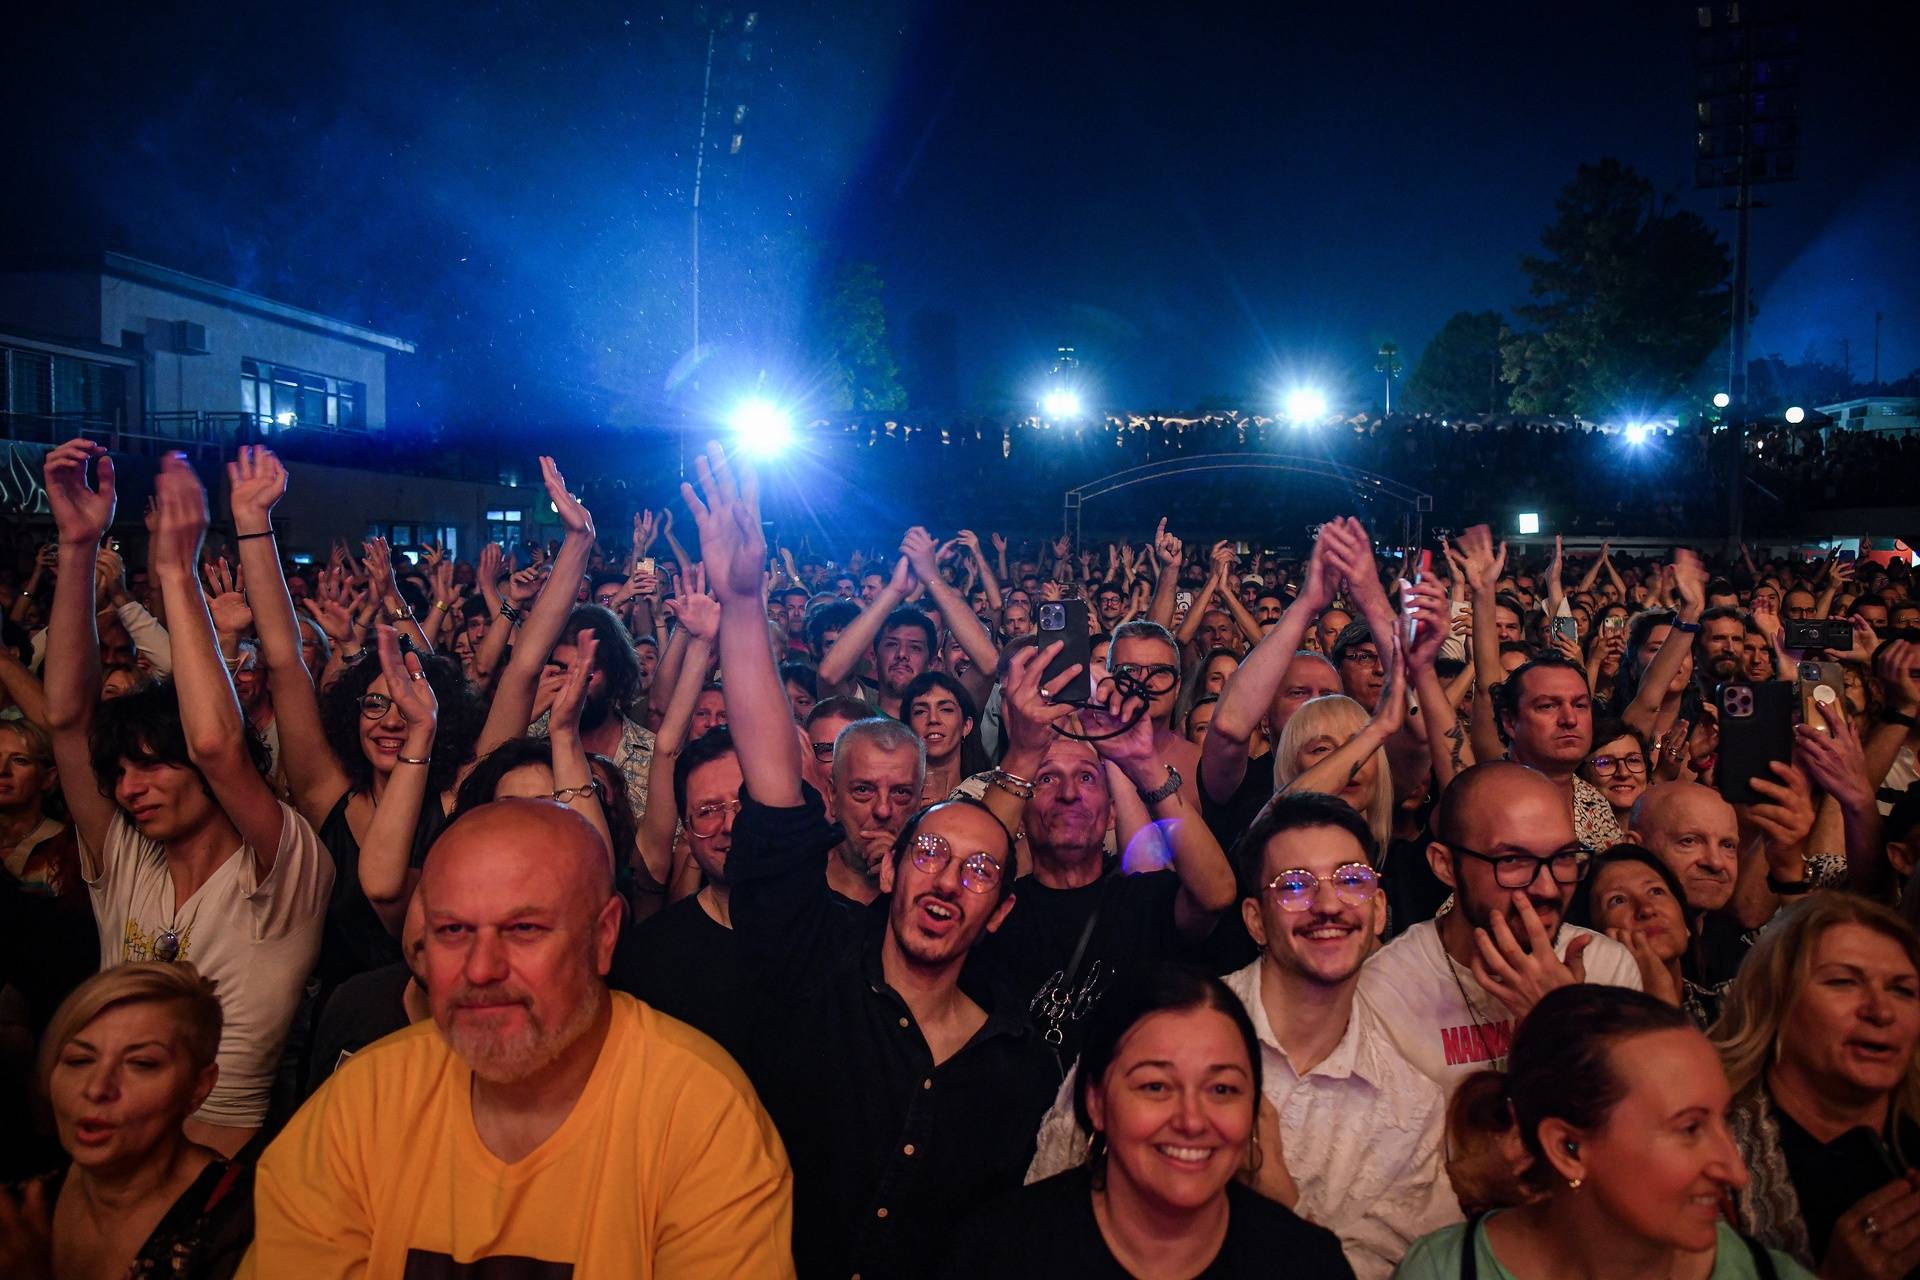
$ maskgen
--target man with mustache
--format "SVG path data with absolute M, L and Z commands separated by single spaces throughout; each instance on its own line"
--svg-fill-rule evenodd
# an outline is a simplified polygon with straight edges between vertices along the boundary
M 1372 1007 L 1401 1055 L 1449 1092 L 1468 1075 L 1486 1067 L 1503 1069 L 1514 1026 L 1548 990 L 1586 980 L 1641 989 L 1640 972 L 1628 948 L 1592 931 L 1562 922 L 1590 854 L 1575 838 L 1572 814 L 1559 787 L 1535 770 L 1510 762 L 1488 762 L 1460 772 L 1441 796 L 1427 853 L 1433 872 L 1455 892 L 1454 906 L 1435 919 L 1414 925 L 1369 960 L 1360 975 L 1359 998 Z
M 256 1188 L 256 1234 L 248 1274 L 391 1277 L 482 1269 L 517 1275 L 794 1275 L 788 1246 L 793 1184 L 779 1137 L 740 1070 L 711 1040 L 604 984 L 622 914 L 604 841 L 583 816 L 545 799 L 509 799 L 482 806 L 452 824 L 429 852 L 418 891 L 426 931 L 422 963 L 431 1018 L 355 1054 L 297 1114 L 261 1161 Z
M 765 543 L 752 476 L 738 482 L 717 444 L 696 465 L 706 501 L 687 485 L 681 490 L 698 524 L 709 582 L 721 606 L 720 649 L 730 721 L 744 782 L 728 860 L 733 924 L 759 983 L 758 1015 L 744 1060 L 791 1152 L 795 1171 L 794 1253 L 801 1274 L 879 1277 L 924 1275 L 940 1261 L 947 1233 L 967 1210 L 1018 1185 L 1057 1077 L 1050 1056 L 1023 1019 L 1023 1006 L 970 960 L 975 946 L 1012 909 L 1012 838 L 991 812 L 972 800 L 935 804 L 906 826 L 879 867 L 881 899 L 858 913 L 839 906 L 825 881 L 825 864 L 842 837 L 802 778 L 799 746 L 771 656 L 759 634 Z M 842 732 L 835 767 L 843 765 L 853 725 Z

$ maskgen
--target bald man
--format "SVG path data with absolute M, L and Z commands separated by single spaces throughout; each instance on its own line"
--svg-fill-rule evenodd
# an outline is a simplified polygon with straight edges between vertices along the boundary
M 1736 891 L 1741 888 L 1742 854 L 1737 815 L 1732 805 L 1712 788 L 1693 782 L 1666 782 L 1648 788 L 1636 802 L 1629 819 L 1628 840 L 1652 851 L 1680 879 L 1693 939 L 1682 961 L 1682 974 L 1690 988 L 1688 995 L 1709 1017 L 1717 1013 L 1720 997 L 1732 980 L 1751 943 L 1736 911 Z M 1767 865 L 1763 855 L 1748 874 L 1764 881 Z M 1756 887 L 1750 878 L 1745 897 L 1751 898 Z
M 260 1163 L 256 1200 L 257 1232 L 247 1274 L 386 1278 L 489 1272 L 519 1276 L 794 1275 L 789 1246 L 792 1184 L 784 1147 L 752 1089 L 733 1062 L 707 1037 L 604 985 L 622 915 L 600 836 L 582 816 L 547 800 L 509 799 L 476 808 L 450 826 L 430 850 L 418 891 L 425 934 L 421 965 L 431 1017 L 354 1055 L 294 1118 Z
M 1514 1025 L 1549 991 L 1574 982 L 1589 981 L 1641 989 L 1639 970 L 1627 948 L 1590 930 L 1564 923 L 1565 913 L 1584 871 L 1588 852 L 1576 841 L 1572 813 L 1559 786 L 1537 771 L 1512 762 L 1489 762 L 1463 770 L 1441 796 L 1427 853 L 1432 872 L 1455 892 L 1453 909 L 1413 926 L 1372 957 L 1362 969 L 1357 996 L 1376 1012 L 1400 1052 L 1449 1093 L 1466 1076 L 1486 1067 L 1503 1069 Z

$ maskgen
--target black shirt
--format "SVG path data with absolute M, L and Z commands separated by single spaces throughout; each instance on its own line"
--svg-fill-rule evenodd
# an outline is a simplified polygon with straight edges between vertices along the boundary
M 1090 1173 L 1084 1165 L 1025 1187 L 970 1218 L 956 1235 L 957 1244 L 940 1275 L 950 1280 L 1041 1278 L 1048 1280 L 1130 1280 L 1131 1275 L 1113 1256 L 1100 1231 L 1093 1207 Z M 1290 1210 L 1235 1181 L 1227 1183 L 1228 1229 L 1219 1252 L 1195 1280 L 1285 1277 L 1289 1280 L 1350 1279 L 1354 1276 L 1335 1234 L 1301 1219 Z
M 1428 838 L 1424 833 L 1415 839 L 1390 841 L 1378 868 L 1382 891 L 1387 899 L 1389 918 L 1384 938 L 1390 940 L 1414 925 L 1434 918 L 1440 906 L 1453 891 L 1434 874 L 1427 856 Z
M 992 985 L 977 957 L 962 970 L 961 989 L 987 1012 L 987 1022 L 968 1044 L 937 1066 L 908 1005 L 886 982 L 881 965 L 882 940 L 889 925 L 885 897 L 856 917 L 834 904 L 824 882 L 825 859 L 839 839 L 811 788 L 804 788 L 802 806 L 771 810 L 744 796 L 729 854 L 732 917 L 760 993 L 752 1041 L 742 1062 L 783 1137 L 795 1175 L 794 1250 L 799 1275 L 881 1278 L 926 1275 L 944 1255 L 953 1224 L 974 1207 L 1018 1186 L 1032 1155 L 1039 1121 L 1051 1102 L 1059 1078 L 1050 1053 L 1027 1025 L 1015 996 Z
M 1903 1171 L 1889 1164 L 1877 1135 L 1864 1126 L 1847 1131 L 1826 1144 L 1818 1141 L 1776 1105 L 1771 1109 L 1779 1128 L 1782 1150 L 1808 1233 L 1813 1259 L 1824 1259 L 1837 1219 L 1862 1199 L 1892 1182 Z M 1909 1121 L 1900 1126 L 1899 1148 L 1910 1155 L 1920 1151 L 1920 1127 Z
M 1173 870 L 1126 875 L 1111 861 L 1100 881 L 1075 889 L 1050 889 L 1031 874 L 1015 882 L 1013 909 L 998 931 L 984 939 L 979 949 L 1013 988 L 1038 1031 L 1058 1028 L 1061 1069 L 1071 1064 L 1079 1051 L 1086 1018 L 1123 969 L 1149 966 L 1165 958 L 1202 960 L 1200 940 L 1186 940 L 1175 925 L 1174 902 L 1182 886 Z M 1082 959 L 1069 984 L 1067 971 L 1087 923 L 1098 909 Z
M 347 1057 L 410 1024 L 404 1004 L 404 993 L 413 976 L 404 962 L 397 962 L 351 977 L 337 987 L 326 1004 L 313 1035 L 306 1090 L 308 1095 L 317 1090 Z
M 354 792 L 347 791 L 323 820 L 316 834 L 333 859 L 336 874 L 327 906 L 315 976 L 322 989 L 322 999 L 347 978 L 402 960 L 400 939 L 388 930 L 361 889 L 357 871 L 360 849 L 346 814 Z M 410 866 L 422 866 L 428 850 L 448 823 L 437 796 L 427 796 L 422 805 L 410 855 Z
M 734 932 L 711 918 L 696 894 L 670 905 L 633 931 L 630 946 L 616 950 L 613 970 L 608 975 L 609 986 L 636 996 L 656 1009 L 707 1034 L 738 1061 L 751 1038 L 755 1017 L 753 999 L 756 983 Z
M 1231 854 L 1240 837 L 1247 831 L 1274 793 L 1273 780 L 1273 757 L 1271 751 L 1247 760 L 1245 776 L 1231 796 L 1223 801 L 1216 801 L 1206 788 L 1204 770 L 1198 783 L 1202 817 L 1222 848 Z

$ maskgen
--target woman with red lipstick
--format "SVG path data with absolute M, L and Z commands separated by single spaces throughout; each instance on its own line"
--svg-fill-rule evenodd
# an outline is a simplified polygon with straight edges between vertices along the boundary
M 1856 894 L 1817 891 L 1762 932 L 1729 990 L 1713 1035 L 1736 1095 L 1732 1127 L 1754 1179 L 1737 1204 L 1743 1229 L 1835 1279 L 1908 1277 L 1920 1264 L 1920 1048 L 1920 937 L 1897 913 Z
M 39 1077 L 70 1163 L 64 1174 L 30 1184 L 18 1197 L 0 1191 L 0 1272 L 13 1280 L 170 1277 L 180 1280 L 222 1280 L 233 1275 L 252 1236 L 252 1171 L 187 1138 L 182 1125 L 207 1097 L 219 1072 L 215 1059 L 223 1017 L 211 985 L 188 963 L 143 962 L 110 968 L 83 982 L 55 1013 L 42 1044 Z
M 1098 1004 L 1080 1056 L 1074 1108 L 1080 1127 L 1093 1133 L 1088 1163 L 1023 1188 L 962 1226 L 944 1276 L 1081 1277 L 1090 1280 L 1188 1280 L 1192 1277 L 1347 1277 L 1354 1275 L 1334 1234 L 1304 1221 L 1279 1202 L 1287 1179 L 1277 1146 L 1278 1125 L 1269 1106 L 1260 1114 L 1260 1053 L 1245 1006 L 1222 982 L 1187 967 L 1168 964 L 1141 972 Z
M 1711 1045 L 1675 1006 L 1630 989 L 1582 982 L 1550 991 L 1520 1023 L 1513 1038 L 1507 1072 L 1480 1072 L 1460 1084 L 1449 1119 L 1482 1116 L 1514 1124 L 1527 1162 L 1521 1181 L 1536 1199 L 1436 1231 L 1412 1246 L 1394 1280 L 1600 1280 L 1611 1277 L 1674 1280 L 1811 1280 L 1789 1257 L 1739 1235 L 1721 1216 L 1725 1199 L 1748 1186 L 1749 1177 L 1726 1117 L 1732 1094 Z M 1452 1146 L 1476 1135 L 1449 1134 Z

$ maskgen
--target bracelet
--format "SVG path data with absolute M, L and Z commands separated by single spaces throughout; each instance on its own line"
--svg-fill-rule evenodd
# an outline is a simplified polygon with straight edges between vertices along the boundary
M 397 755 L 395 760 L 399 763 L 411 765 L 426 766 L 430 764 L 430 757 L 424 758 L 419 758 L 409 757 L 402 755 Z
M 436 600 L 431 603 L 433 608 L 444 613 L 450 613 L 450 606 L 446 601 L 440 600 Z
M 1036 786 L 1035 782 L 1001 769 L 994 769 L 989 778 L 990 785 L 1021 799 L 1031 799 L 1035 793 Z
M 1699 623 L 1689 623 L 1681 621 L 1676 617 L 1671 624 L 1673 630 L 1683 633 L 1690 634 L 1698 633 L 1701 629 Z
M 1767 888 L 1777 896 L 1797 896 L 1809 893 L 1814 887 L 1810 881 L 1786 882 L 1777 881 L 1770 871 L 1766 878 Z
M 1183 780 L 1173 765 L 1167 765 L 1167 777 L 1160 786 L 1150 791 L 1138 788 L 1135 789 L 1143 803 L 1150 807 L 1167 799 L 1180 790 Z
M 406 621 L 412 620 L 412 615 L 403 604 L 386 611 L 385 615 L 390 622 L 396 625 Z
M 242 534 L 236 534 L 232 537 L 235 542 L 258 538 L 273 537 L 275 532 L 271 527 L 266 530 L 252 533 Z
M 1920 717 L 1890 709 L 1882 710 L 1881 719 L 1885 723 L 1903 726 L 1909 730 L 1920 730 Z
M 600 781 L 596 778 L 581 786 L 556 790 L 550 795 L 551 799 L 561 804 L 568 804 L 580 796 L 589 794 L 597 796 L 600 790 Z
M 521 612 L 503 599 L 499 611 L 499 616 L 508 620 L 511 624 L 518 625 L 522 617 Z

